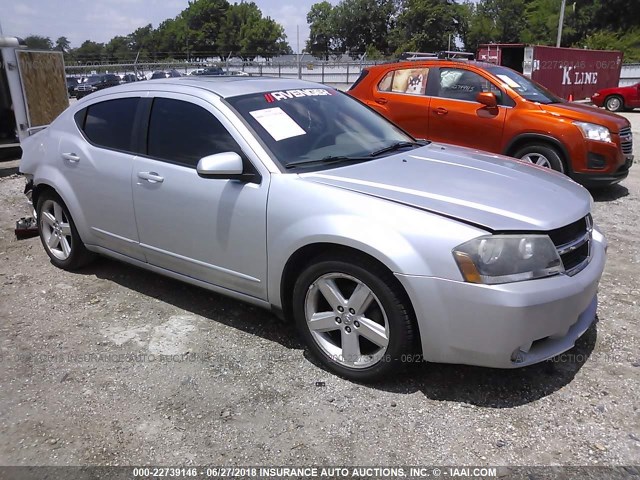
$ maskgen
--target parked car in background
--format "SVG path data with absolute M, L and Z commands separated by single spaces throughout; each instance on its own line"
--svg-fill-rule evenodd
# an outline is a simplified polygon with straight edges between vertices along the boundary
M 617 112 L 625 110 L 630 110 L 640 107 L 640 83 L 629 86 L 608 88 L 600 90 L 594 94 L 591 98 L 592 103 L 599 107 L 603 107 L 612 112 Z
M 86 264 L 97 253 L 261 306 L 294 320 L 311 353 L 334 373 L 359 381 L 380 379 L 415 361 L 462 363 L 501 368 L 524 367 L 569 350 L 596 318 L 598 284 L 605 264 L 606 240 L 592 221 L 590 193 L 563 175 L 498 155 L 415 139 L 361 103 L 331 87 L 299 80 L 237 77 L 202 78 L 184 77 L 123 85 L 97 93 L 65 110 L 49 127 L 25 139 L 20 169 L 28 181 L 25 191 L 35 205 L 42 244 L 54 266 L 71 270 Z
M 430 59 L 378 65 L 366 68 L 348 92 L 388 118 L 414 136 L 512 156 L 537 165 L 562 172 L 585 186 L 604 186 L 616 183 L 626 178 L 633 162 L 631 126 L 628 119 L 590 106 L 568 102 L 558 97 L 542 86 L 509 68 L 481 62 Z
M 157 71 L 153 72 L 150 78 L 151 80 L 155 79 L 172 78 L 181 77 L 182 75 L 181 73 L 174 69 L 170 70 L 164 71 Z
M 129 83 L 133 82 L 138 81 L 138 80 L 135 74 L 123 74 L 121 77 L 120 83 Z
M 75 89 L 75 94 L 76 98 L 80 99 L 87 95 L 96 91 L 115 86 L 120 85 L 120 80 L 118 76 L 114 74 L 99 74 L 97 75 L 92 75 L 83 79 L 79 85 Z
M 75 96 L 75 90 L 78 85 L 79 85 L 79 80 L 81 79 L 74 77 L 66 77 L 66 84 L 69 97 L 71 97 Z
M 211 66 L 213 67 L 209 67 L 205 68 L 201 74 L 202 75 L 206 76 L 210 76 L 225 75 L 225 72 L 221 67 L 217 66 Z

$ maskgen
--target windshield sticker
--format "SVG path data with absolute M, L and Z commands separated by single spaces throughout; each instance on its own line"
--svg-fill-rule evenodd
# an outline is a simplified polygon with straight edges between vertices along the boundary
M 307 134 L 288 114 L 278 107 L 275 107 L 249 112 L 272 137 L 277 141 Z
M 279 91 L 267 93 L 264 96 L 268 103 L 272 103 L 278 101 L 309 96 L 317 96 L 334 95 L 331 91 L 324 89 L 297 89 L 295 90 Z
M 514 88 L 520 88 L 521 86 L 516 82 L 512 79 L 506 75 L 502 74 L 498 74 L 497 77 L 504 81 L 509 87 Z

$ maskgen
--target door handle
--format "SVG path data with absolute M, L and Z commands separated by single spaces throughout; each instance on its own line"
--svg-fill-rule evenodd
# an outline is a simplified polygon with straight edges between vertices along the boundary
M 448 111 L 447 109 L 442 107 L 439 107 L 435 109 L 435 113 L 438 115 L 444 115 L 448 113 Z
M 63 153 L 61 154 L 62 158 L 72 163 L 78 163 L 80 159 L 80 158 L 77 154 L 68 152 L 70 153 Z
M 161 175 L 160 177 L 156 172 L 138 172 L 137 174 L 138 178 L 145 180 L 146 180 L 150 183 L 161 183 L 165 180 L 164 179 Z
M 375 101 L 377 103 L 383 105 L 388 103 L 388 100 L 385 98 L 376 98 Z

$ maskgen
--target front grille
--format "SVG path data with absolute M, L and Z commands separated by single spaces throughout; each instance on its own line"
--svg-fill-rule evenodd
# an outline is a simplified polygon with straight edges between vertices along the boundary
M 627 155 L 631 155 L 633 151 L 632 133 L 630 127 L 625 127 L 620 130 L 621 149 L 623 154 Z
M 566 274 L 571 276 L 576 274 L 584 268 L 589 263 L 592 232 L 592 223 L 591 214 L 569 225 L 547 232 L 553 242 L 563 263 Z

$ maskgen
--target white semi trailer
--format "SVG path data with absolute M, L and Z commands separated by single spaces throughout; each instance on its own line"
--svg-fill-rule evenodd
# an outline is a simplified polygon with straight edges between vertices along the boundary
M 0 149 L 19 147 L 21 140 L 38 130 L 44 128 L 64 110 L 69 106 L 63 56 L 61 52 L 32 50 L 28 49 L 23 41 L 16 37 L 0 36 Z

